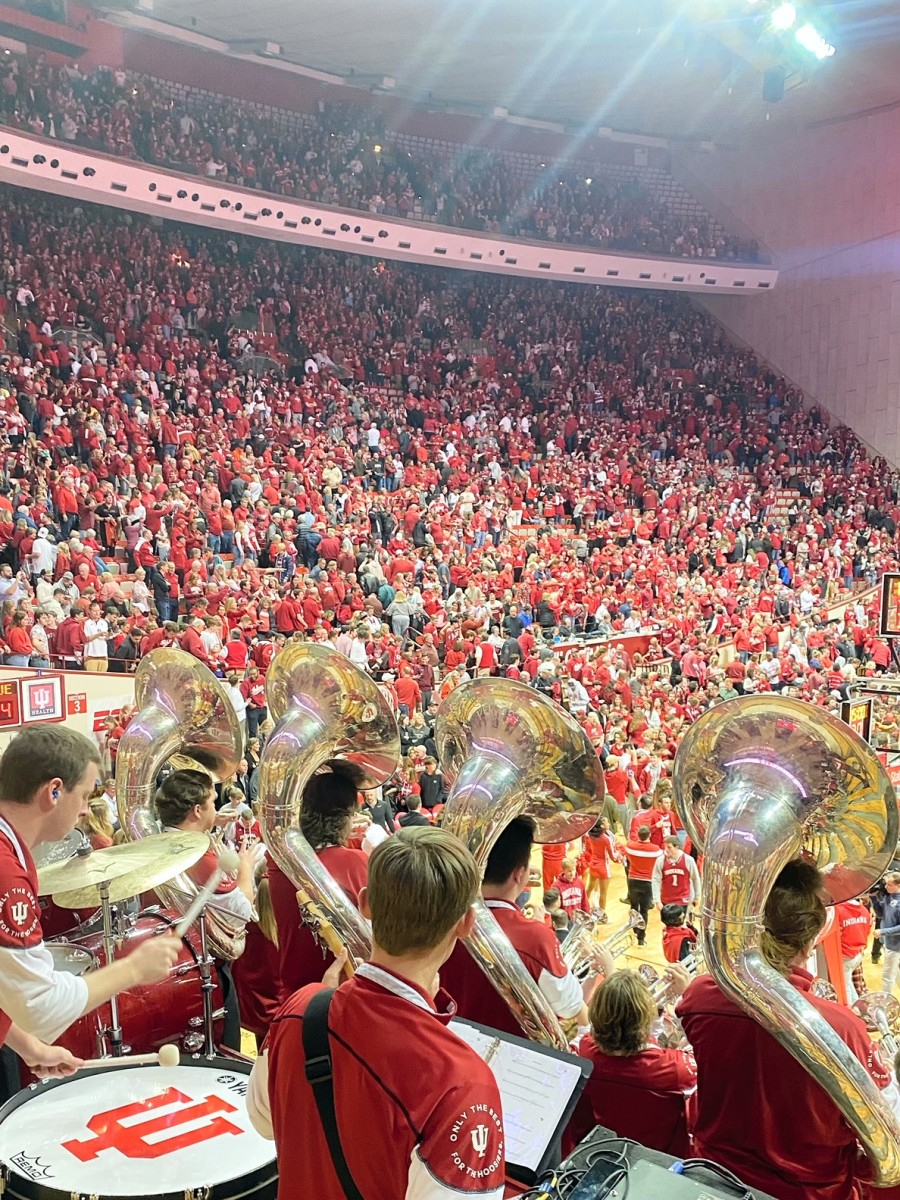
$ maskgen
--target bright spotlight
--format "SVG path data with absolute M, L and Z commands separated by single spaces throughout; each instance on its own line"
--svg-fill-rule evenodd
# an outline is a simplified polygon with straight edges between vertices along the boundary
M 780 32 L 788 30 L 794 26 L 797 17 L 797 13 L 794 5 L 787 0 L 780 4 L 772 11 L 770 20 L 772 29 Z
M 796 30 L 795 37 L 798 43 L 820 60 L 831 57 L 835 54 L 835 47 L 829 43 L 811 24 L 807 23 Z

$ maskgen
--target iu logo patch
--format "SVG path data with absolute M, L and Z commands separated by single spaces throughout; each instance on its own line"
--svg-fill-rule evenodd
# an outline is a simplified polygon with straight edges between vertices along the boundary
M 487 1126 L 483 1124 L 478 1124 L 471 1132 L 471 1136 L 473 1148 L 477 1153 L 480 1158 L 484 1158 L 488 1144 L 488 1137 L 489 1131 Z
M 21 945 L 40 932 L 39 913 L 31 891 L 23 886 L 16 886 L 0 897 L 0 939 L 6 939 L 5 944 Z
M 127 1104 L 95 1115 L 88 1119 L 87 1128 L 95 1135 L 92 1139 L 63 1141 L 62 1146 L 82 1162 L 94 1161 L 104 1150 L 116 1150 L 128 1159 L 155 1159 L 225 1134 L 239 1135 L 243 1132 L 240 1127 L 217 1113 L 236 1113 L 238 1109 L 223 1098 L 212 1096 L 197 1101 L 172 1087 L 145 1101 Z M 167 1107 L 180 1102 L 181 1108 L 141 1120 L 141 1115 L 153 1110 Z M 213 1117 L 193 1128 L 178 1130 L 183 1126 L 193 1125 L 205 1117 Z

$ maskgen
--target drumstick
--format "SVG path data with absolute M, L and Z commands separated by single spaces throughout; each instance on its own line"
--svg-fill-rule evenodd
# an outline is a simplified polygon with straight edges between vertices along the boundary
M 90 1069 L 104 1069 L 117 1067 L 153 1064 L 165 1067 L 171 1067 L 178 1066 L 180 1062 L 180 1053 L 177 1046 L 173 1044 L 165 1044 L 155 1054 L 151 1053 L 111 1058 L 91 1059 L 83 1062 L 79 1070 Z
M 174 932 L 177 936 L 183 938 L 187 930 L 191 925 L 216 891 L 224 875 L 235 870 L 239 867 L 240 861 L 237 854 L 225 846 L 217 848 L 218 866 L 211 877 L 197 895 L 185 914 L 175 927 Z

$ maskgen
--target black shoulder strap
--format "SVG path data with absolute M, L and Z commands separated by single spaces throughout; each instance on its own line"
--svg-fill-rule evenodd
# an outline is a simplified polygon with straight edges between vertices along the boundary
M 363 1200 L 349 1169 L 341 1146 L 336 1117 L 331 1059 L 328 1038 L 328 1013 L 333 993 L 333 989 L 323 989 L 313 996 L 303 1013 L 303 1044 L 305 1055 L 305 1073 L 311 1087 L 334 1167 L 347 1200 Z

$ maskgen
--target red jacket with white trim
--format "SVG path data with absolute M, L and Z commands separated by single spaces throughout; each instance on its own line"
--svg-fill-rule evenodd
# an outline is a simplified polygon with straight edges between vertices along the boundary
M 505 1160 L 500 1095 L 489 1066 L 447 1026 L 456 1010 L 446 992 L 439 991 L 435 1003 L 413 983 L 372 964 L 365 964 L 333 994 L 328 1019 L 336 1116 L 341 1147 L 358 1190 L 369 1200 L 449 1200 L 463 1196 L 499 1200 L 503 1195 Z M 310 1194 L 311 1183 L 317 1200 L 344 1200 L 303 1064 L 303 1013 L 321 984 L 298 991 L 275 1015 L 266 1044 L 266 1056 L 255 1063 L 248 1094 L 248 1110 L 256 1129 L 275 1136 L 279 1165 L 279 1200 L 301 1200 Z

